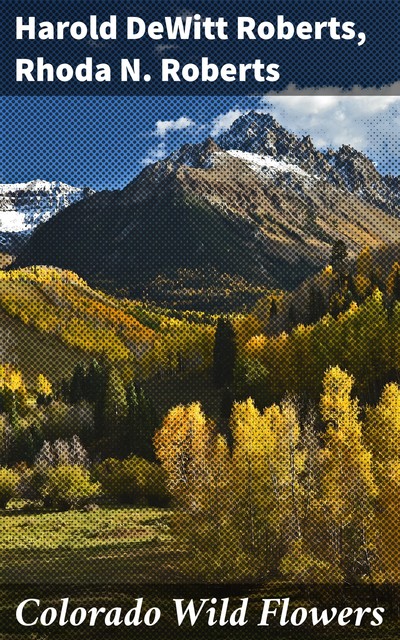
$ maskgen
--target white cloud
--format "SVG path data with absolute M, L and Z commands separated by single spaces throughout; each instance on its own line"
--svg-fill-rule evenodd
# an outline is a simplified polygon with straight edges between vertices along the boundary
M 294 94 L 292 86 L 282 93 L 270 94 L 262 98 L 263 110 L 270 112 L 285 127 L 298 134 L 310 134 L 317 146 L 321 148 L 330 147 L 336 148 L 343 144 L 348 144 L 371 155 L 382 155 L 383 146 L 387 148 L 388 142 L 396 154 L 400 146 L 400 132 L 397 122 L 400 105 L 400 97 L 392 94 L 399 90 L 399 85 L 392 85 L 378 95 L 374 89 L 361 89 L 357 87 L 350 91 L 344 91 L 340 89 L 321 89 L 312 95 L 298 90 Z
M 169 132 L 178 131 L 189 128 L 195 124 L 191 119 L 185 116 L 181 116 L 178 120 L 161 121 L 157 121 L 156 126 L 156 135 L 163 137 Z
M 292 86 L 280 93 L 270 93 L 260 99 L 258 111 L 271 113 L 282 126 L 298 135 L 311 135 L 314 143 L 318 148 L 324 149 L 330 147 L 337 148 L 343 144 L 348 144 L 365 153 L 378 165 L 379 170 L 385 173 L 400 174 L 400 82 L 385 88 L 378 94 L 376 89 L 363 89 L 356 87 L 350 91 L 345 91 L 339 88 L 322 88 L 311 95 Z M 175 120 L 157 121 L 153 135 L 160 138 L 160 144 L 149 150 L 142 164 L 146 165 L 166 157 L 173 149 L 172 142 L 176 146 L 176 139 L 167 135 L 173 132 L 184 131 L 185 140 L 190 141 L 193 133 L 197 140 L 202 132 L 215 137 L 230 127 L 237 118 L 249 111 L 234 107 L 228 111 L 220 114 L 207 124 L 198 125 L 189 117 L 184 115 Z M 185 131 L 193 127 L 188 139 Z
M 315 145 L 322 149 L 330 147 L 337 148 L 346 143 L 365 153 L 376 163 L 382 172 L 400 174 L 400 82 L 382 88 L 379 92 L 376 88 L 365 89 L 358 86 L 346 91 L 340 88 L 322 88 L 309 95 L 309 90 L 300 90 L 291 85 L 283 92 L 272 92 L 260 99 L 260 105 L 257 111 L 271 113 L 282 126 L 298 135 L 311 135 Z M 216 137 L 231 126 L 234 121 L 249 110 L 233 109 L 217 116 L 209 125 L 212 137 Z
M 215 137 L 224 131 L 230 128 L 234 121 L 244 113 L 242 110 L 237 109 L 235 110 L 231 110 L 226 113 L 220 115 L 212 121 L 212 125 L 211 136 Z

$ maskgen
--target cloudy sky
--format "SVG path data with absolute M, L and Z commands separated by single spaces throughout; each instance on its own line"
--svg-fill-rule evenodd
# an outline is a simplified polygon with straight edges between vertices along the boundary
M 0 182 L 7 183 L 27 181 L 36 178 L 59 180 L 78 186 L 89 185 L 97 189 L 122 187 L 149 163 L 164 157 L 185 142 L 195 142 L 203 139 L 208 135 L 216 136 L 231 125 L 234 120 L 251 109 L 272 113 L 279 122 L 289 130 L 300 135 L 310 134 L 318 148 L 338 147 L 342 144 L 349 144 L 371 157 L 383 173 L 400 174 L 400 97 L 392 95 L 344 94 L 332 91 L 338 95 L 302 95 L 300 91 L 292 95 L 269 95 L 265 97 L 144 97 L 0 98 L 1 128 L 0 149 L 1 157 Z

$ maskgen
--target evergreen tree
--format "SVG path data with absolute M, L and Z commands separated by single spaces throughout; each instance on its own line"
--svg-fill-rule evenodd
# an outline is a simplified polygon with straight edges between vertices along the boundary
M 312 325 L 323 317 L 326 311 L 326 307 L 325 300 L 324 296 L 320 288 L 315 286 L 311 286 L 309 292 L 309 299 L 308 320 Z
M 331 259 L 331 263 L 333 270 L 339 277 L 339 283 L 341 287 L 348 272 L 348 265 L 347 261 L 348 255 L 348 251 L 345 242 L 342 240 L 338 240 L 333 244 L 332 248 Z
M 388 293 L 391 297 L 392 303 L 399 302 L 400 300 L 400 266 L 398 262 L 395 262 L 392 266 L 390 273 L 387 279 L 387 283 L 386 288 Z
M 232 451 L 233 445 L 233 438 L 231 430 L 229 424 L 233 407 L 234 400 L 234 396 L 232 391 L 229 387 L 223 388 L 221 399 L 220 410 L 219 431 L 224 437 L 228 445 L 230 451 Z
M 138 429 L 139 415 L 139 404 L 136 384 L 132 381 L 128 386 L 126 391 L 127 407 L 128 406 L 126 423 L 125 451 L 125 455 L 134 454 L 139 455 L 138 451 L 140 448 Z
M 341 297 L 337 294 L 334 294 L 331 299 L 330 302 L 330 314 L 333 318 L 337 319 L 342 310 L 343 310 L 342 301 Z
M 94 438 L 99 439 L 103 437 L 105 424 L 105 401 L 107 381 L 107 368 L 104 360 L 98 361 L 94 358 L 90 364 L 84 378 L 82 387 L 84 398 L 90 403 L 94 405 Z
M 271 299 L 270 310 L 270 318 L 272 318 L 278 315 L 278 309 L 277 302 L 275 298 L 273 298 Z
M 88 402 L 93 403 L 97 403 L 103 394 L 104 396 L 105 382 L 106 377 L 104 367 L 95 359 L 93 359 L 90 364 L 85 379 L 85 397 Z
M 83 363 L 78 363 L 75 368 L 72 377 L 70 385 L 70 403 L 74 404 L 78 403 L 85 399 L 85 369 Z
M 23 426 L 19 423 L 10 426 L 10 442 L 8 458 L 8 463 L 12 465 L 22 462 L 27 462 L 28 464 L 32 464 L 41 448 L 44 440 L 41 429 L 37 425 Z
M 297 325 L 297 316 L 295 307 L 293 303 L 291 303 L 289 307 L 288 314 L 288 318 L 289 328 L 291 329 Z
M 214 383 L 218 388 L 229 387 L 233 384 L 234 372 L 236 357 L 236 342 L 234 330 L 232 323 L 228 318 L 219 318 L 216 329 L 213 356 L 213 377 Z
M 395 301 L 400 301 L 400 269 L 396 269 L 393 285 L 393 289 L 392 294 Z
M 43 445 L 44 439 L 42 430 L 40 426 L 36 424 L 31 424 L 26 431 L 26 436 L 28 440 L 29 444 L 28 448 L 29 456 L 25 456 L 24 459 L 29 464 L 33 464 L 35 459 L 35 458 Z
M 386 293 L 386 284 L 383 279 L 380 270 L 377 268 L 373 267 L 370 278 L 371 282 L 371 288 L 373 292 L 375 289 L 379 289 L 382 293 Z
M 158 427 L 158 418 L 153 404 L 139 385 L 132 382 L 127 389 L 127 398 L 128 410 L 126 424 L 126 437 L 123 446 L 123 451 L 124 455 L 133 454 L 148 460 L 154 460 L 153 439 L 155 432 Z
M 347 291 L 351 294 L 351 299 L 357 303 L 359 302 L 359 297 L 356 284 L 355 283 L 353 275 L 349 273 L 347 277 L 346 284 Z
M 125 389 L 122 381 L 115 367 L 111 366 L 107 373 L 107 378 L 104 401 L 104 423 L 107 430 L 113 437 L 116 445 L 118 446 L 118 442 L 123 431 L 124 424 L 128 413 L 128 407 Z
M 42 374 L 39 374 L 38 378 L 37 389 L 37 405 L 47 407 L 52 401 L 53 397 L 53 393 L 52 386 L 48 379 Z
M 63 402 L 68 403 L 70 402 L 70 384 L 68 380 L 64 378 L 63 378 L 60 385 L 60 395 Z

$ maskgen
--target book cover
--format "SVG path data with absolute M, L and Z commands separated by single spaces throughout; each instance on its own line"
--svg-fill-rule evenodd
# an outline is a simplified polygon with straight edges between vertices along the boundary
M 399 8 L 396 2 L 206 2 L 42 2 L 4 0 L 1 5 L 0 337 L 0 638 L 187 638 L 265 638 L 394 638 L 399 623 L 400 537 L 400 319 Z

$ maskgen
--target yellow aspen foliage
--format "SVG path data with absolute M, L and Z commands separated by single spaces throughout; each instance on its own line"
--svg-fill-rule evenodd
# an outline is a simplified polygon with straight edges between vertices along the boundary
M 273 405 L 261 413 L 256 409 L 252 400 L 234 405 L 231 421 L 231 427 L 234 440 L 233 467 L 233 478 L 237 503 L 235 514 L 236 520 L 242 532 L 242 544 L 248 547 L 264 569 L 266 560 L 269 565 L 276 566 L 278 559 L 274 553 L 267 554 L 265 546 L 267 539 L 269 548 L 282 550 L 295 538 L 301 535 L 302 492 L 299 485 L 299 475 L 304 467 L 304 456 L 298 449 L 300 430 L 296 409 L 292 402 L 286 400 L 281 406 Z
M 17 392 L 25 396 L 27 392 L 23 379 L 21 371 L 17 370 L 14 366 L 8 364 L 0 365 L 0 389 L 4 390 L 8 390 L 15 394 Z
M 244 348 L 244 353 L 246 357 L 255 358 L 261 359 L 263 357 L 265 348 L 266 348 L 268 340 L 266 335 L 262 334 L 259 334 L 252 337 L 246 344 Z
M 371 455 L 363 445 L 361 437 L 362 429 L 362 424 L 359 418 L 359 407 L 358 400 L 351 397 L 352 388 L 354 381 L 353 377 L 338 367 L 332 367 L 326 372 L 324 380 L 324 390 L 320 404 L 321 414 L 326 426 L 325 441 L 327 458 L 335 456 L 329 455 L 335 451 L 340 457 L 334 460 L 334 464 L 337 465 L 336 471 L 340 473 L 342 482 L 347 486 L 345 491 L 356 492 L 356 485 L 362 491 L 365 498 L 376 493 L 371 471 Z M 351 478 L 358 481 L 353 482 Z
M 373 454 L 377 479 L 380 477 L 382 468 L 393 462 L 400 461 L 400 390 L 397 384 L 392 383 L 385 386 L 380 399 L 376 407 L 366 407 L 365 418 L 364 440 L 367 447 Z
M 338 584 L 342 581 L 343 577 L 338 567 L 335 567 L 332 563 L 322 560 L 312 553 L 310 549 L 303 540 L 296 540 L 292 545 L 289 552 L 285 555 L 280 564 L 280 570 L 285 578 L 296 584 Z
M 21 390 L 23 387 L 22 375 L 20 371 L 15 370 L 11 370 L 9 376 L 7 383 L 7 385 L 10 390 L 14 392 Z
M 156 434 L 154 440 L 156 455 L 161 462 L 167 474 L 169 489 L 172 495 L 184 503 L 187 508 L 197 510 L 202 507 L 207 496 L 210 477 L 210 461 L 212 457 L 215 440 L 215 430 L 213 425 L 205 416 L 198 402 L 187 406 L 178 406 L 172 409 L 166 417 L 161 428 Z
M 332 265 L 328 265 L 323 269 L 322 274 L 323 276 L 329 278 L 332 276 L 333 276 L 333 269 Z
M 331 552 L 330 560 L 353 575 L 359 554 L 365 554 L 369 543 L 368 538 L 372 512 L 372 500 L 377 493 L 372 471 L 372 457 L 362 443 L 362 425 L 359 418 L 359 402 L 351 397 L 354 378 L 338 367 L 333 367 L 326 372 L 324 380 L 324 390 L 320 404 L 321 414 L 326 426 L 324 438 L 325 445 L 321 466 L 320 527 L 325 528 L 330 544 L 327 550 Z M 364 571 L 371 571 L 369 565 Z
M 43 374 L 39 374 L 38 376 L 37 387 L 37 391 L 38 395 L 46 396 L 47 397 L 52 395 L 52 386 L 50 382 Z
M 399 507 L 400 501 L 400 461 L 389 463 L 385 476 L 383 480 L 378 501 L 379 518 L 377 518 L 377 546 L 379 562 L 381 573 L 380 578 L 389 583 L 397 585 L 400 581 L 400 511 Z
M 384 373 L 392 368 L 392 347 L 389 338 L 392 327 L 383 300 L 383 294 L 376 288 L 373 293 L 353 315 L 349 318 L 348 322 L 353 323 L 357 330 L 356 339 L 353 346 L 351 357 L 351 371 L 354 375 L 360 388 L 367 389 L 369 384 L 380 378 Z
M 271 427 L 271 414 L 279 414 L 279 409 L 276 405 L 270 409 L 268 413 L 262 414 L 258 411 L 251 399 L 244 402 L 235 404 L 233 408 L 230 425 L 234 441 L 234 450 L 233 457 L 235 485 L 234 490 L 237 497 L 237 518 L 242 520 L 241 526 L 244 531 L 248 531 L 250 547 L 254 550 L 265 535 L 265 531 L 268 526 L 265 514 L 272 502 L 273 490 L 273 472 L 270 466 L 273 449 L 276 444 L 276 437 Z
M 204 580 L 251 579 L 259 580 L 276 573 L 297 583 L 384 580 L 394 582 L 400 580 L 400 525 L 398 505 L 400 501 L 400 391 L 396 384 L 387 385 L 377 406 L 367 408 L 363 426 L 358 400 L 352 397 L 354 378 L 336 365 L 325 372 L 319 412 L 325 427 L 324 435 L 317 437 L 311 416 L 301 426 L 295 400 L 287 399 L 260 412 L 251 399 L 233 405 L 230 422 L 233 439 L 232 451 L 198 404 L 176 407 L 170 411 L 155 438 L 156 451 L 168 478 L 170 490 L 176 502 L 172 523 L 173 531 L 189 556 L 191 569 Z
M 175 510 L 171 523 L 182 548 L 188 547 L 191 570 L 203 579 L 218 580 L 241 575 L 241 570 L 247 571 L 244 552 L 240 545 L 240 533 L 234 525 L 234 515 L 236 507 L 235 495 L 232 483 L 231 458 L 225 438 L 216 433 L 214 425 L 205 417 L 199 403 L 186 406 L 178 406 L 171 410 L 165 419 L 162 427 L 155 436 L 154 442 L 157 455 L 167 475 L 169 490 L 175 498 L 180 509 Z M 232 558 L 235 558 L 235 565 L 232 567 Z
M 365 298 L 369 291 L 371 286 L 371 282 L 369 278 L 364 275 L 360 274 L 356 274 L 354 278 L 354 282 L 357 293 L 361 299 Z
M 262 332 L 262 327 L 261 323 L 255 314 L 250 314 L 233 316 L 232 321 L 235 333 L 237 345 L 239 349 L 245 345 L 256 336 L 259 336 Z

